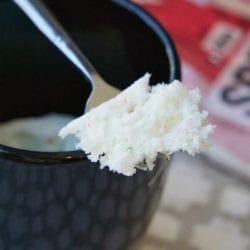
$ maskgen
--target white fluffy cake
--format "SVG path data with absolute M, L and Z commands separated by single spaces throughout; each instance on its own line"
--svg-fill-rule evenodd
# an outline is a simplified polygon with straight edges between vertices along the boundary
M 79 143 L 75 146 L 84 151 L 92 162 L 100 161 L 101 168 L 108 166 L 110 170 L 129 176 L 136 172 L 136 166 L 144 161 L 148 170 L 152 170 L 158 153 L 168 156 L 177 151 L 186 151 L 190 154 L 193 155 L 206 147 L 209 134 L 213 132 L 214 126 L 205 124 L 205 120 L 207 116 L 207 111 L 200 112 L 199 107 L 201 96 L 198 89 L 189 90 L 182 84 L 176 80 L 170 84 L 161 84 L 151 87 L 149 84 L 150 74 L 147 74 L 141 78 L 114 98 L 91 110 L 82 116 L 74 120 L 64 127 L 59 134 L 62 138 L 72 134 L 79 138 Z

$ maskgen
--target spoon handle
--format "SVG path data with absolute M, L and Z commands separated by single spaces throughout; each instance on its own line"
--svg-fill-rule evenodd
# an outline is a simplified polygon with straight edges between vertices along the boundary
M 48 9 L 43 3 L 42 1 L 38 0 L 13 0 L 23 11 L 37 27 L 54 45 L 60 49 L 62 53 L 72 61 L 72 63 L 76 65 L 81 71 L 87 79 L 92 85 L 94 84 L 93 80 L 93 76 L 98 75 L 96 70 L 89 61 L 83 54 L 64 29 Z

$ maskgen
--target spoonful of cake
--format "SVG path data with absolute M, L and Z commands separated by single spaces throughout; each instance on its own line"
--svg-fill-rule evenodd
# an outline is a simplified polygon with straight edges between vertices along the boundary
M 64 29 L 53 15 L 44 4 L 41 0 L 13 0 L 23 11 L 43 34 L 65 55 L 72 63 L 78 67 L 83 74 L 86 79 L 90 82 L 92 86 L 92 90 L 85 107 L 85 111 L 88 111 L 94 107 L 104 102 L 117 95 L 120 91 L 103 80 L 103 79 L 94 67 L 82 52 L 69 35 Z

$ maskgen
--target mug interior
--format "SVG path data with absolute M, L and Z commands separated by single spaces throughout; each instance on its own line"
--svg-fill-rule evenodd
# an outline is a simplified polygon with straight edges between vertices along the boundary
M 0 9 L 4 10 L 0 16 L 0 28 L 1 32 L 0 49 L 0 122 L 11 120 L 17 118 L 40 116 L 52 112 L 70 114 L 76 116 L 83 114 L 85 103 L 89 95 L 91 88 L 89 84 L 75 66 L 64 57 L 34 26 L 31 22 L 12 1 L 5 0 L 0 2 Z M 93 0 L 67 1 L 56 0 L 50 1 L 45 2 L 96 68 L 110 84 L 123 89 L 147 72 L 152 73 L 151 83 L 163 82 L 170 82 L 171 67 L 179 68 L 179 65 L 171 65 L 169 56 L 166 52 L 166 45 L 159 37 L 155 30 L 151 29 L 134 11 L 129 11 L 118 2 Z M 127 5 L 123 0 L 123 5 Z

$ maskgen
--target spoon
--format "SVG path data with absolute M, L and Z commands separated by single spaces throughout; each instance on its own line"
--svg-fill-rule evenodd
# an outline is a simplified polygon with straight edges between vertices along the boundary
M 78 67 L 88 81 L 91 83 L 92 87 L 91 93 L 87 101 L 85 108 L 85 112 L 89 111 L 89 110 L 117 95 L 120 91 L 103 80 L 103 79 L 94 67 L 71 38 L 53 15 L 44 4 L 41 0 L 13 0 L 22 10 L 45 36 L 74 64 Z

